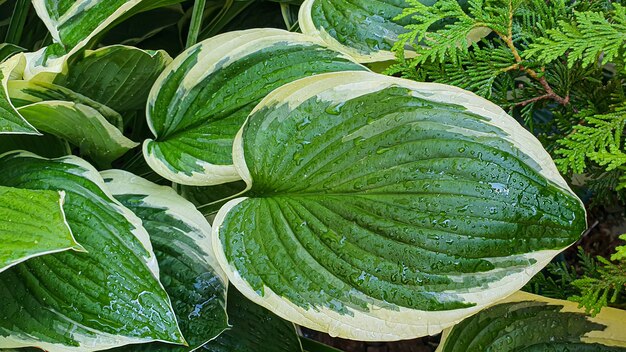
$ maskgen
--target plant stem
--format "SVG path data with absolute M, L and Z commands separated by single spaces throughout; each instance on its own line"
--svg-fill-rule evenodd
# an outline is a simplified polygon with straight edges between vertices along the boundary
M 205 5 L 206 5 L 206 0 L 195 0 L 188 35 L 187 37 L 186 48 L 188 48 L 196 44 L 201 27 Z
M 507 35 L 497 32 L 498 36 L 503 40 L 512 53 L 516 63 L 504 69 L 505 72 L 515 68 L 523 71 L 533 79 L 540 83 L 545 90 L 546 94 L 530 99 L 517 103 L 516 105 L 524 106 L 530 103 L 545 99 L 551 99 L 562 105 L 569 105 L 569 95 L 564 98 L 555 93 L 543 75 L 540 78 L 536 71 L 530 68 L 526 68 L 521 65 L 523 60 L 513 42 L 513 36 L 512 32 L 513 22 L 513 12 L 512 1 L 509 1 L 509 21 L 507 31 Z

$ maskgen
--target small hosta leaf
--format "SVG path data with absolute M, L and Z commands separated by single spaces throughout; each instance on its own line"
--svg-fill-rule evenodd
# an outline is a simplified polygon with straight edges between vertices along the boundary
M 235 181 L 240 179 L 232 163 L 232 143 L 235 135 L 254 106 L 272 90 L 297 79 L 318 73 L 349 70 L 364 70 L 366 69 L 338 53 L 325 48 L 311 38 L 298 34 L 276 29 L 254 29 L 226 33 L 204 41 L 185 51 L 164 71 L 155 84 L 148 100 L 147 112 L 148 122 L 156 138 L 144 142 L 144 155 L 150 166 L 163 177 L 178 183 L 197 186 L 212 185 Z
M 30 134 L 39 135 L 38 131 L 21 116 L 9 98 L 8 85 L 11 73 L 15 69 L 20 65 L 21 57 L 15 56 L 4 62 L 0 63 L 0 134 Z
M 229 323 L 233 326 L 205 345 L 200 351 L 221 352 L 300 352 L 302 348 L 294 324 L 282 319 L 266 309 L 250 301 L 231 286 L 228 291 L 228 310 Z
M 213 241 L 219 261 L 233 284 L 247 297 L 295 323 L 338 336 L 362 340 L 392 340 L 434 334 L 519 289 L 556 254 L 576 240 L 586 227 L 585 209 L 560 175 L 542 145 L 502 109 L 471 93 L 450 86 L 416 82 L 364 72 L 344 72 L 319 75 L 288 84 L 272 92 L 253 110 L 234 143 L 234 164 L 248 185 L 247 197 L 230 201 L 216 215 Z
M 95 37 L 113 24 L 116 20 L 133 14 L 146 4 L 155 1 L 137 0 L 33 0 L 32 3 L 38 15 L 45 25 L 50 33 L 54 43 L 35 52 L 26 54 L 27 66 L 24 78 L 29 79 L 42 72 L 49 72 L 57 74 L 62 72 L 67 59 L 83 48 Z
M 66 221 L 62 206 L 65 196 L 65 192 L 60 192 L 40 190 L 29 190 L 0 186 L 0 244 L 0 273 L 9 267 L 34 257 L 46 254 L 54 253 L 72 249 L 77 250 L 84 249 L 76 242 Z
M 101 173 L 110 192 L 125 206 L 134 212 L 142 221 L 150 236 L 159 265 L 161 281 L 172 300 L 173 305 L 181 330 L 189 345 L 188 347 L 159 344 L 148 344 L 120 348 L 119 351 L 193 351 L 213 339 L 228 327 L 226 312 L 226 276 L 219 266 L 214 256 L 210 238 L 211 228 L 208 222 L 192 204 L 181 197 L 170 187 L 157 185 L 142 178 L 121 170 L 109 170 Z
M 526 351 L 610 352 L 626 351 L 626 333 L 622 327 L 626 320 L 626 312 L 611 308 L 606 308 L 597 316 L 593 318 L 589 317 L 572 302 L 547 298 L 520 291 L 502 302 L 486 309 L 445 331 L 437 352 L 496 351 L 501 352 Z
M 138 144 L 125 137 L 119 129 L 109 123 L 97 110 L 82 104 L 63 101 L 45 101 L 20 107 L 18 110 L 30 123 L 42 131 L 65 139 L 80 148 L 81 154 L 89 156 L 99 164 L 106 165 L 138 145 Z
M 64 76 L 59 76 L 55 82 L 92 99 L 116 111 L 120 112 L 144 108 L 146 103 L 149 91 L 157 77 L 171 61 L 170 55 L 163 51 L 148 51 L 121 45 L 114 45 L 91 51 L 87 51 L 78 59 L 69 65 L 68 74 Z
M 379 0 L 375 1 L 367 0 L 306 0 L 301 7 L 299 15 L 299 23 L 303 33 L 311 36 L 318 37 L 325 41 L 329 47 L 352 56 L 359 62 L 370 62 L 392 60 L 396 57 L 390 50 L 398 39 L 398 35 L 406 32 L 404 25 L 408 24 L 408 19 L 398 20 L 393 19 L 409 6 L 405 0 Z M 430 0 L 425 0 L 424 3 L 435 3 Z
M 140 219 L 114 199 L 106 190 L 103 180 L 95 169 L 81 159 L 71 156 L 58 159 L 45 159 L 24 153 L 10 153 L 0 157 L 0 182 L 2 186 L 34 190 L 60 190 L 66 193 L 64 209 L 67 221 L 76 239 L 87 252 L 67 251 L 33 258 L 9 268 L 0 274 L 0 349 L 32 346 L 51 351 L 92 351 L 134 343 L 162 341 L 178 344 L 185 343 L 177 324 L 170 300 L 158 279 L 159 271 L 146 230 L 142 227 Z

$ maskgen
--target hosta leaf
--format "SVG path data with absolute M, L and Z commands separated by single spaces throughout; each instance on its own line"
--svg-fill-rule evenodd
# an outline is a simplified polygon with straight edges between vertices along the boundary
M 0 134 L 39 134 L 39 132 L 22 117 L 17 111 L 9 98 L 8 85 L 11 73 L 21 63 L 21 58 L 17 56 L 13 56 L 12 58 L 0 64 Z
M 250 111 L 263 97 L 274 89 L 288 82 L 317 73 L 345 70 L 364 70 L 366 69 L 336 52 L 328 50 L 303 35 L 275 29 L 253 29 L 222 34 L 195 45 L 176 58 L 155 83 L 148 100 L 147 112 L 148 122 L 156 138 L 144 142 L 144 154 L 150 166 L 163 177 L 178 183 L 198 186 L 225 183 L 240 179 L 232 163 L 232 140 Z
M 33 0 L 32 3 L 38 15 L 46 26 L 55 43 L 36 52 L 26 54 L 27 65 L 24 78 L 29 79 L 41 72 L 59 73 L 63 71 L 67 59 L 87 45 L 93 38 L 124 16 L 128 16 L 134 13 L 136 6 L 143 2 L 141 0 Z M 150 2 L 143 0 L 144 4 Z
M 611 308 L 604 308 L 600 314 L 593 318 L 585 315 L 583 310 L 577 308 L 576 303 L 537 296 L 520 291 L 499 304 L 486 309 L 445 331 L 437 352 L 496 351 L 501 352 L 526 351 L 610 352 L 626 350 L 626 332 L 622 326 L 626 320 L 626 312 Z
M 66 221 L 62 206 L 65 196 L 64 192 L 19 189 L 15 188 L 0 186 L 0 244 L 0 273 L 9 267 L 33 257 L 71 249 L 78 250 L 83 250 L 81 246 L 76 242 Z
M 50 32 L 54 41 L 61 44 L 66 48 L 72 48 L 80 45 L 82 42 L 87 41 L 108 25 L 141 2 L 140 0 L 89 0 L 85 1 L 67 0 L 33 0 L 33 4 L 38 14 Z
M 86 105 L 63 101 L 45 101 L 20 107 L 19 111 L 29 122 L 40 130 L 65 139 L 79 147 L 82 155 L 88 155 L 99 164 L 106 165 L 138 145 L 124 136 L 116 127 L 112 125 L 96 110 Z
M 108 107 L 81 94 L 75 92 L 65 87 L 52 83 L 33 80 L 29 81 L 18 79 L 9 82 L 8 86 L 9 94 L 11 101 L 17 108 L 34 103 L 45 101 L 63 101 L 77 103 L 88 106 L 97 111 L 108 121 L 119 129 L 123 129 L 123 122 L 122 117 L 119 113 Z
M 50 351 L 87 351 L 109 348 L 130 343 L 161 341 L 184 344 L 168 296 L 158 280 L 159 271 L 147 233 L 136 216 L 118 202 L 107 192 L 103 181 L 95 169 L 76 156 L 49 160 L 29 154 L 10 153 L 0 157 L 0 185 L 35 190 L 63 190 L 66 195 L 64 209 L 67 221 L 76 239 L 88 253 L 68 251 L 33 258 L 0 273 L 0 348 L 35 346 Z
M 221 352 L 297 352 L 302 350 L 295 328 L 294 324 L 282 319 L 266 309 L 250 301 L 235 289 L 231 287 L 228 291 L 228 310 L 229 323 L 233 326 L 218 337 L 204 346 L 200 351 Z
M 249 188 L 248 197 L 231 200 L 217 214 L 213 228 L 216 253 L 231 282 L 249 298 L 297 324 L 344 337 L 362 340 L 393 340 L 433 334 L 517 290 L 560 251 L 575 241 L 586 227 L 585 211 L 579 199 L 573 194 L 538 141 L 499 107 L 473 94 L 451 86 L 409 81 L 366 72 L 346 72 L 325 74 L 303 79 L 275 90 L 256 107 L 235 140 L 233 161 Z
M 346 53 L 360 62 L 370 62 L 392 60 L 396 57 L 390 50 L 398 39 L 398 35 L 406 32 L 403 26 L 408 24 L 408 19 L 398 20 L 393 19 L 409 6 L 405 0 L 379 0 L 375 1 L 363 0 L 307 0 L 301 7 L 299 15 L 299 23 L 303 33 L 309 35 L 320 38 L 326 42 L 329 47 Z M 436 1 L 430 0 L 420 1 L 428 5 Z
M 74 91 L 90 98 L 119 112 L 144 108 L 150 88 L 159 75 L 172 60 L 165 51 L 148 51 L 120 45 L 106 47 L 93 51 L 86 51 L 83 56 L 70 64 L 67 76 L 59 76 L 55 82 Z
M 203 345 L 214 338 L 228 327 L 226 312 L 226 278 L 214 256 L 210 239 L 211 228 L 206 219 L 195 208 L 192 204 L 181 197 L 170 187 L 160 186 L 127 172 L 119 170 L 109 170 L 101 173 L 110 191 L 118 200 L 141 218 L 144 226 L 148 232 L 159 264 L 161 281 L 172 300 L 174 309 L 182 332 L 190 347 L 170 346 L 162 344 L 139 345 L 134 348 L 124 347 L 119 350 L 125 351 L 191 351 Z

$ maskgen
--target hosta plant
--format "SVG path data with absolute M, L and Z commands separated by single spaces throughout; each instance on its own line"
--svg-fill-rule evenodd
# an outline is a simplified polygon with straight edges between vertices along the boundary
M 342 8 L 358 8 L 353 17 L 377 22 L 374 32 L 401 28 L 388 18 L 405 6 L 404 1 L 350 2 L 306 1 L 299 12 L 304 35 L 280 29 L 258 28 L 216 33 L 248 5 L 207 1 L 64 1 L 32 0 L 0 5 L 12 9 L 7 32 L 13 46 L 0 66 L 0 240 L 0 349 L 34 347 L 52 351 L 90 351 L 110 349 L 122 351 L 304 351 L 322 347 L 300 341 L 295 324 L 346 338 L 383 341 L 419 337 L 452 328 L 445 336 L 472 335 L 452 327 L 469 317 L 506 315 L 516 307 L 494 305 L 517 291 L 563 249 L 575 242 L 586 228 L 585 210 L 537 139 L 495 104 L 454 86 L 418 82 L 376 74 L 358 62 L 367 61 L 329 39 Z M 145 24 L 139 37 L 126 38 L 124 45 L 187 32 L 184 51 L 104 44 L 144 18 L 158 14 L 169 19 Z M 610 329 L 576 314 L 579 330 L 556 329 L 557 341 L 574 339 L 581 349 L 600 346 L 584 345 L 587 332 Z M 16 29 L 34 10 L 51 36 L 29 46 Z M 526 297 L 524 314 L 558 314 L 558 310 Z M 351 42 L 363 41 L 372 52 L 390 48 L 373 43 L 362 29 L 349 27 L 362 35 Z M 292 29 L 293 5 L 283 1 L 275 6 Z M 626 346 L 626 337 L 615 333 L 611 340 L 593 341 L 604 346 Z M 481 343 L 495 343 L 495 335 L 481 335 Z M 310 20 L 316 32 L 304 18 L 326 14 L 326 18 Z

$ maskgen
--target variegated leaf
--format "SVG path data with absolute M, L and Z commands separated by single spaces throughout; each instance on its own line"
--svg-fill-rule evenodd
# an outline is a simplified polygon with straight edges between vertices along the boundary
M 113 45 L 94 50 L 88 50 L 79 58 L 69 64 L 67 75 L 58 76 L 55 83 L 70 89 L 75 92 L 90 98 L 118 112 L 144 108 L 151 87 L 159 75 L 172 60 L 166 52 L 161 50 L 156 51 L 142 50 L 137 48 L 119 45 Z
M 144 155 L 149 164 L 157 173 L 174 182 L 191 185 L 212 185 L 235 181 L 240 179 L 232 163 L 232 142 L 237 131 L 256 103 L 272 90 L 288 82 L 318 73 L 346 70 L 365 70 L 365 68 L 336 52 L 326 49 L 314 40 L 303 35 L 275 29 L 253 29 L 222 34 L 195 45 L 176 58 L 157 80 L 150 94 L 147 109 L 148 123 L 156 138 L 144 142 Z
M 623 326 L 626 321 L 626 312 L 612 308 L 605 308 L 595 317 L 588 316 L 572 302 L 547 298 L 520 291 L 495 305 L 486 309 L 445 331 L 437 352 L 495 351 L 502 352 L 525 351 L 602 352 L 626 352 L 626 331 Z
M 27 153 L 9 153 L 0 157 L 0 186 L 34 190 L 60 190 L 66 193 L 64 208 L 67 221 L 75 237 L 88 253 L 68 251 L 33 258 L 0 273 L 0 348 L 11 348 L 34 346 L 50 351 L 94 351 L 134 343 L 162 341 L 178 344 L 186 343 L 180 332 L 168 296 L 158 280 L 159 272 L 148 235 L 139 218 L 112 197 L 97 171 L 83 160 L 73 156 L 56 159 L 45 159 Z
M 86 46 L 96 37 L 118 21 L 142 10 L 146 10 L 158 5 L 179 2 L 172 0 L 159 1 L 149 0 L 33 0 L 32 3 L 38 15 L 46 26 L 52 37 L 54 43 L 35 52 L 25 54 L 27 64 L 25 69 L 24 76 L 28 80 L 42 73 L 55 75 L 63 72 L 66 67 L 67 60 Z
M 89 156 L 100 165 L 108 165 L 138 144 L 125 137 L 122 132 L 112 125 L 95 109 L 83 104 L 64 101 L 43 101 L 38 103 L 22 106 L 18 110 L 29 122 L 40 130 L 65 139 L 74 145 L 78 146 L 82 155 Z
M 127 172 L 119 170 L 109 170 L 101 173 L 110 192 L 124 205 L 142 219 L 143 225 L 149 233 L 160 268 L 160 278 L 173 303 L 173 307 L 183 334 L 188 342 L 188 347 L 159 344 L 128 346 L 118 349 L 122 351 L 193 351 L 213 339 L 228 327 L 226 312 L 226 293 L 227 279 L 217 262 L 214 256 L 210 238 L 211 228 L 208 222 L 192 204 L 181 197 L 170 187 L 160 186 Z
M 391 50 L 400 35 L 409 31 L 405 28 L 411 24 L 411 16 L 397 17 L 412 6 L 405 0 L 306 0 L 301 6 L 299 14 L 299 23 L 303 33 L 312 36 L 320 38 L 331 48 L 347 54 L 359 62 L 368 63 L 395 59 L 395 55 Z M 469 33 L 467 37 L 468 43 L 476 42 L 491 32 L 487 27 L 477 27 Z M 427 6 L 433 5 L 437 0 L 416 0 Z M 414 52 L 407 48 L 405 56 L 415 56 Z M 458 0 L 459 5 L 463 7 L 467 5 L 467 0 Z M 430 29 L 441 27 L 441 22 L 433 23 Z
M 252 300 L 295 323 L 342 337 L 363 340 L 394 340 L 434 334 L 518 290 L 560 251 L 574 242 L 586 227 L 585 207 L 567 185 L 539 141 L 496 105 L 471 93 L 450 86 L 399 79 L 366 72 L 343 72 L 318 75 L 285 85 L 268 95 L 254 110 L 234 141 L 234 163 L 249 189 L 246 198 L 233 199 L 218 212 L 214 224 L 214 244 L 219 261 L 233 285 Z
M 0 134 L 39 134 L 39 132 L 21 116 L 9 98 L 8 85 L 11 74 L 15 69 L 19 70 L 23 64 L 22 58 L 19 56 L 14 56 L 5 62 L 0 63 Z
M 379 0 L 375 1 L 361 0 L 352 1 L 348 0 L 306 0 L 301 7 L 299 14 L 299 24 L 304 34 L 321 38 L 329 47 L 348 54 L 360 62 L 370 62 L 390 60 L 395 59 L 395 55 L 391 52 L 391 48 L 398 39 L 398 35 L 406 32 L 405 25 L 409 24 L 409 19 L 397 20 L 393 19 L 410 5 L 404 0 Z M 424 0 L 423 2 L 432 4 L 435 0 Z
M 11 101 L 15 107 L 19 108 L 30 104 L 48 101 L 62 101 L 80 104 L 87 106 L 95 110 L 105 118 L 110 123 L 121 130 L 123 126 L 122 116 L 117 112 L 109 107 L 67 88 L 60 85 L 48 82 L 33 80 L 28 81 L 19 79 L 15 79 L 8 82 L 8 90 Z

